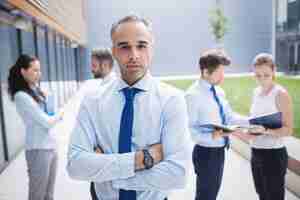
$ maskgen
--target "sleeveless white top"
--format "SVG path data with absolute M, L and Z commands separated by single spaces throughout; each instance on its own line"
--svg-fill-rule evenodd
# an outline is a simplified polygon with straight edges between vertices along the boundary
M 257 117 L 262 115 L 271 114 L 277 112 L 278 112 L 278 108 L 277 108 L 275 99 L 279 92 L 284 90 L 284 88 L 279 85 L 274 85 L 272 89 L 269 93 L 268 95 L 261 95 L 262 89 L 261 87 L 257 87 L 254 91 L 251 108 L 250 111 L 250 117 Z M 283 138 L 280 137 L 280 138 L 272 136 L 266 135 L 260 135 L 262 136 L 258 136 L 254 139 L 250 143 L 253 148 L 266 149 L 275 149 L 284 147 L 284 143 Z

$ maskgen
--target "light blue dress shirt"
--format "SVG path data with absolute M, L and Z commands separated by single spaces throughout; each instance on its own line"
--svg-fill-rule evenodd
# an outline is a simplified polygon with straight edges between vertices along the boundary
M 118 153 L 118 141 L 121 115 L 125 102 L 125 98 L 121 90 L 126 87 L 129 87 L 124 81 L 119 78 L 108 84 L 95 94 L 88 96 L 83 100 L 71 138 L 69 148 L 67 170 L 70 176 L 76 179 L 96 182 L 95 183 L 96 192 L 100 200 L 118 200 L 119 189 L 132 190 L 137 190 L 137 200 L 161 200 L 165 198 L 168 190 L 182 188 L 184 187 L 187 173 L 188 162 L 190 154 L 188 146 L 188 122 L 186 106 L 184 95 L 178 90 L 160 82 L 152 77 L 150 74 L 146 74 L 143 78 L 132 87 L 138 88 L 144 90 L 136 95 L 134 102 L 134 115 L 132 143 L 132 152 L 128 153 Z M 134 159 L 135 161 L 135 151 L 146 148 L 155 143 L 161 143 L 163 146 L 163 151 L 164 159 L 159 164 L 155 165 L 152 169 L 135 172 Z M 98 144 L 102 149 L 105 154 L 96 154 L 92 148 Z
M 61 117 L 57 115 L 50 116 L 45 112 L 45 108 L 43 104 L 39 104 L 27 93 L 22 91 L 18 91 L 14 97 L 15 102 L 17 111 L 21 117 L 25 125 L 25 150 L 38 149 L 55 149 L 57 146 L 57 142 L 53 134 L 50 130 L 53 127 L 61 120 Z
M 219 108 L 217 103 L 214 98 L 212 91 L 210 90 L 212 86 L 210 83 L 202 79 L 196 81 L 187 91 L 185 96 L 187 104 L 188 109 L 189 121 L 189 126 L 192 138 L 194 142 L 202 146 L 209 147 L 222 147 L 225 145 L 225 141 L 223 137 L 216 139 L 212 139 L 212 130 L 200 127 L 201 125 L 211 123 L 222 124 L 222 120 L 219 112 Z M 248 118 L 233 112 L 227 100 L 226 100 L 224 91 L 219 87 L 215 85 L 216 93 L 219 98 L 224 110 L 226 121 L 229 125 L 249 125 Z
M 100 88 L 105 85 L 110 83 L 117 78 L 117 74 L 116 73 L 112 71 L 103 78 L 95 78 L 86 80 L 81 87 L 80 90 L 79 94 L 81 94 L 81 98 L 82 98 L 86 95 L 90 95 L 88 94 L 92 93 Z

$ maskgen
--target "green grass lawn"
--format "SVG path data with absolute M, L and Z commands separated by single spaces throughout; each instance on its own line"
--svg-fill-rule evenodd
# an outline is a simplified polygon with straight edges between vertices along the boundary
M 249 113 L 249 110 L 251 102 L 252 92 L 256 85 L 255 80 L 251 77 L 237 77 L 239 78 L 233 77 L 235 78 L 227 78 L 222 86 L 226 93 L 226 96 L 232 107 L 235 111 L 245 115 Z M 286 76 L 282 76 L 277 78 L 277 82 L 286 88 L 291 96 L 293 101 L 294 121 L 294 136 L 300 138 L 300 79 L 296 79 L 290 78 Z M 178 80 L 174 81 L 165 81 L 181 89 L 185 90 L 195 81 L 191 80 Z

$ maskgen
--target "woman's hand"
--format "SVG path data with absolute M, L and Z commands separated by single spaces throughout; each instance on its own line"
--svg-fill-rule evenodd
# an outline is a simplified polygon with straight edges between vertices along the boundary
M 62 120 L 64 116 L 64 110 L 62 108 L 58 113 L 59 119 L 61 119 Z
M 249 132 L 249 134 L 254 134 L 252 135 L 259 134 L 264 134 L 266 132 L 266 128 L 264 126 L 258 125 L 250 125 Z
M 258 135 L 255 135 L 248 132 L 246 132 L 242 131 L 244 132 L 236 131 L 232 133 L 232 135 L 237 137 L 248 141 L 251 140 L 255 139 Z

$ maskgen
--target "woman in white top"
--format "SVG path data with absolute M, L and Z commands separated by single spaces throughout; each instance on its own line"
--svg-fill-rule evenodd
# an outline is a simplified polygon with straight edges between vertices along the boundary
M 51 132 L 50 129 L 62 119 L 63 112 L 54 115 L 52 110 L 47 109 L 47 97 L 38 86 L 41 75 L 40 67 L 40 63 L 38 59 L 27 55 L 21 55 L 18 59 L 15 65 L 11 67 L 8 79 L 8 91 L 13 101 L 15 101 L 17 110 L 24 122 L 26 131 L 25 153 L 29 179 L 29 200 L 53 200 L 54 186 L 57 167 L 57 162 L 56 141 Z
M 250 137 L 251 141 L 251 165 L 255 188 L 260 200 L 284 200 L 285 192 L 285 176 L 287 168 L 288 158 L 287 152 L 283 141 L 283 137 L 292 135 L 293 128 L 293 124 L 292 101 L 286 89 L 275 82 L 275 77 L 276 67 L 272 55 L 264 53 L 260 53 L 255 57 L 253 62 L 255 77 L 259 86 L 254 91 L 250 113 L 251 118 L 277 112 L 282 112 L 282 128 L 270 129 L 261 128 L 263 135 Z

